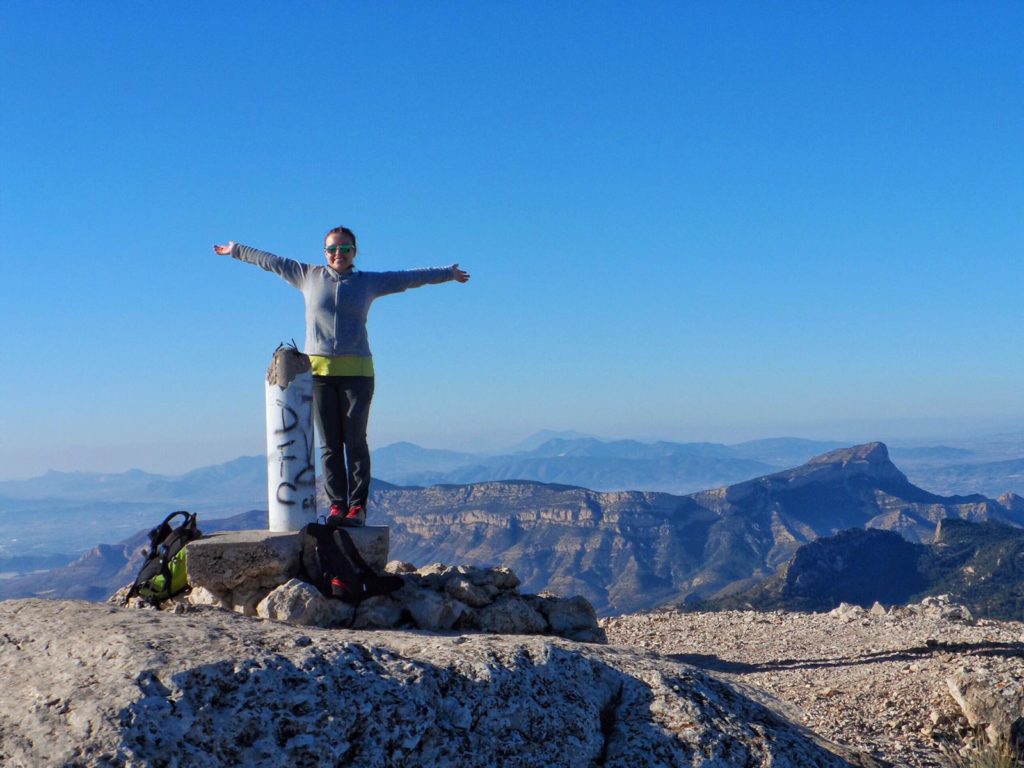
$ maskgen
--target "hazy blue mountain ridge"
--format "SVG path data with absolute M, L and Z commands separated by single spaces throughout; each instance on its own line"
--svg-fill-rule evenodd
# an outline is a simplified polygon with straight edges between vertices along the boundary
M 782 468 L 796 466 L 814 457 L 842 448 L 852 446 L 850 442 L 813 440 L 791 437 L 779 437 L 754 440 L 728 445 L 729 449 L 734 456 L 758 461 Z
M 738 444 L 606 441 L 573 433 L 544 432 L 524 440 L 524 450 L 493 455 L 431 449 L 400 442 L 374 451 L 375 484 L 387 478 L 403 485 L 463 484 L 499 480 L 529 479 L 608 491 L 634 489 L 681 494 L 736 484 L 785 466 L 792 467 L 842 443 L 788 437 L 749 441 Z M 187 509 L 218 518 L 265 505 L 265 462 L 263 456 L 252 456 L 170 477 L 134 470 L 122 473 L 51 472 L 29 480 L 0 482 L 0 557 L 13 571 L 28 562 L 13 557 L 81 554 L 95 541 L 112 541 L 150 524 L 175 509 Z M 1024 447 L 1024 435 L 1003 435 L 992 445 L 977 443 L 965 448 L 946 445 L 906 446 L 894 450 L 894 455 L 906 456 L 907 472 L 914 484 L 945 494 L 972 491 L 995 497 L 1009 490 L 1024 493 L 1024 459 L 987 460 Z M 894 512 L 896 519 L 885 524 L 921 528 L 919 520 Z M 962 463 L 965 452 L 970 454 L 970 463 Z M 942 466 L 942 460 L 958 462 Z
M 452 470 L 478 460 L 477 454 L 437 449 L 424 448 L 409 442 L 398 442 L 376 449 L 371 454 L 372 465 L 387 468 L 385 474 L 396 477 L 412 473 L 443 472 Z
M 473 454 L 422 448 L 406 443 L 379 449 L 373 453 L 374 474 L 402 485 L 427 486 L 440 483 L 469 483 L 509 479 L 522 479 L 577 485 L 597 490 L 644 490 L 683 494 L 736 483 L 755 476 L 798 465 L 818 455 L 851 445 L 837 441 L 819 441 L 788 437 L 756 440 L 731 445 L 716 443 L 643 442 L 632 440 L 604 440 L 586 437 L 554 437 L 543 442 L 531 441 L 529 450 L 492 454 Z M 991 460 L 992 456 L 1015 447 L 1014 442 L 1004 447 L 996 446 L 990 450 L 945 446 L 909 446 L 893 449 L 892 454 L 915 484 L 946 494 L 981 493 L 993 497 L 1010 490 L 1024 495 L 1024 458 Z
M 266 458 L 261 456 L 243 457 L 219 465 L 197 469 L 179 476 L 162 476 L 135 470 L 119 473 L 49 472 L 39 477 L 26 480 L 0 482 L 0 555 L 11 568 L 20 561 L 9 558 L 60 554 L 78 555 L 99 541 L 117 541 L 144 527 L 152 527 L 170 512 L 185 509 L 213 517 L 226 517 L 245 509 L 266 505 Z
M 508 454 L 472 456 L 460 465 L 450 466 L 455 459 L 451 452 L 422 451 L 415 464 L 407 458 L 409 452 L 398 461 L 394 460 L 388 446 L 373 453 L 374 474 L 397 484 L 424 486 L 442 483 L 466 483 L 519 479 L 575 485 L 600 490 L 645 490 L 676 493 L 683 493 L 736 482 L 780 467 L 735 455 L 727 445 L 712 443 L 678 443 L 666 442 L 646 443 L 630 440 L 605 441 L 585 438 L 553 438 L 529 450 Z
M 0 502 L 62 500 L 76 502 L 111 501 L 152 503 L 159 502 L 188 502 L 195 506 L 211 506 L 227 503 L 243 506 L 266 498 L 266 458 L 262 456 L 244 456 L 222 464 L 200 468 L 175 476 L 158 475 L 135 469 L 120 473 L 61 472 L 51 471 L 35 478 L 0 482 Z
M 983 462 L 948 464 L 936 466 L 921 466 L 908 470 L 908 475 L 941 493 L 957 491 L 962 492 L 971 491 L 992 496 L 996 496 L 1008 491 L 1024 494 L 1024 458 L 991 462 Z
M 742 589 L 753 580 L 765 578 L 792 558 L 803 544 L 853 526 L 893 529 L 912 541 L 928 541 L 942 519 L 1000 520 L 1016 524 L 1024 523 L 1024 511 L 980 496 L 942 497 L 913 486 L 890 461 L 884 444 L 875 443 L 831 452 L 798 467 L 718 489 L 684 496 L 636 491 L 600 492 L 578 487 L 519 480 L 405 489 L 380 483 L 371 494 L 371 521 L 391 527 L 392 557 L 422 565 L 433 561 L 511 566 L 522 579 L 525 591 L 551 590 L 563 594 L 584 594 L 601 613 L 630 612 L 673 601 L 708 599 Z M 110 557 L 89 553 L 98 562 Z M 111 591 L 122 584 L 106 582 Z

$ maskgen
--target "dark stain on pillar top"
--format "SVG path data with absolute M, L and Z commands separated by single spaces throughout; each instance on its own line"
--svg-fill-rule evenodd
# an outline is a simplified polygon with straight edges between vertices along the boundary
M 296 377 L 300 374 L 311 371 L 311 364 L 308 357 L 293 347 L 280 347 L 275 353 L 268 368 L 266 378 L 268 384 L 279 386 L 283 389 L 287 388 Z

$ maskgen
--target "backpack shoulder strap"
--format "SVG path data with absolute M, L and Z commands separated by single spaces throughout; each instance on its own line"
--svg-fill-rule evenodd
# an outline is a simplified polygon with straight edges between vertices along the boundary
M 368 565 L 355 545 L 349 532 L 344 527 L 336 527 L 334 530 L 337 539 L 340 543 L 344 553 L 356 568 L 360 571 L 367 574 L 374 574 L 374 570 Z

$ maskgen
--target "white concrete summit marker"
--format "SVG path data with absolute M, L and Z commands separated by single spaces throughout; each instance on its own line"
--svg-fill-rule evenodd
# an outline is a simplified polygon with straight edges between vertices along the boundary
M 266 375 L 266 412 L 269 530 L 276 532 L 297 531 L 316 518 L 314 451 L 314 434 L 312 420 L 313 391 L 311 366 L 308 358 L 294 347 L 281 345 L 275 352 Z

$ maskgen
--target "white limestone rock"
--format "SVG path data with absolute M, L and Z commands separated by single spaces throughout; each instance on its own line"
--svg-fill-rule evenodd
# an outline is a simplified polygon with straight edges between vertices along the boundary
M 454 567 L 440 563 L 434 563 L 429 565 L 421 567 L 415 571 L 415 574 L 421 582 L 433 589 L 443 590 L 448 580 L 458 573 Z
M 272 591 L 257 605 L 256 614 L 261 618 L 308 626 L 326 626 L 331 615 L 327 599 L 314 586 L 297 579 L 292 579 Z
M 333 627 L 353 625 L 360 628 L 393 628 L 402 626 L 428 630 L 477 629 L 494 633 L 529 634 L 554 634 L 581 642 L 606 643 L 605 632 L 598 626 L 592 606 L 581 596 L 566 601 L 553 595 L 519 596 L 519 579 L 510 569 L 434 564 L 416 570 L 411 564 L 393 560 L 386 569 L 402 576 L 404 586 L 393 594 L 363 601 L 356 610 L 339 600 L 324 598 L 316 589 L 293 578 L 273 587 L 266 587 L 266 569 L 257 568 L 256 576 L 248 582 L 235 573 L 230 579 L 214 577 L 211 571 L 199 570 L 205 580 L 218 588 L 196 585 L 181 598 L 173 598 L 159 607 L 164 610 L 186 611 L 193 607 L 211 606 L 255 617 L 267 618 L 301 625 Z M 245 552 L 252 558 L 253 547 L 230 541 L 221 543 L 214 552 Z M 291 534 L 272 534 L 275 542 Z M 229 581 L 237 585 L 232 590 L 222 586 Z M 206 564 L 216 560 L 207 551 Z
M 249 588 L 258 587 L 272 589 L 296 575 L 299 571 L 301 554 L 301 534 L 293 532 L 247 531 L 233 531 L 213 534 L 188 544 L 187 570 L 189 583 L 192 587 L 202 586 L 216 593 L 228 592 L 244 585 Z
M 499 599 L 479 611 L 478 616 L 479 627 L 482 631 L 503 634 L 527 634 L 542 633 L 546 630 L 548 625 L 543 616 L 524 599 L 513 596 L 506 596 Z
M 444 631 L 452 628 L 468 610 L 466 605 L 448 595 L 427 589 L 418 589 L 413 593 L 402 594 L 402 603 L 411 616 L 417 628 L 427 630 Z
M 483 607 L 491 603 L 498 592 L 498 588 L 491 585 L 486 586 L 474 584 L 471 580 L 461 575 L 450 578 L 445 584 L 445 591 L 453 598 L 469 606 L 477 608 Z
M 192 587 L 188 595 L 189 602 L 194 606 L 211 606 L 217 608 L 228 610 L 233 610 L 233 603 L 231 602 L 230 593 L 225 593 L 218 594 L 204 587 Z
M 848 622 L 856 619 L 863 618 L 867 612 L 864 608 L 858 605 L 851 604 L 841 601 L 840 605 L 830 611 L 828 615 L 836 617 Z
M 459 575 L 474 585 L 481 587 L 491 587 L 501 590 L 513 590 L 519 586 L 520 581 L 510 568 L 502 566 L 490 568 L 483 568 L 472 566 L 457 566 L 456 571 Z
M 1017 745 L 1024 745 L 1024 682 L 1020 678 L 1006 677 L 968 668 L 960 668 L 946 682 L 950 693 L 959 706 L 969 725 L 977 731 L 983 732 L 990 745 L 997 750 L 1005 750 Z
M 231 602 L 235 611 L 251 617 L 257 616 L 257 607 L 272 590 L 260 584 L 244 584 L 231 591 Z M 291 579 L 288 583 L 296 579 Z
M 541 637 L 428 636 L 421 633 L 310 629 L 253 620 L 225 611 L 200 611 L 183 616 L 74 601 L 0 601 L 0 674 L 6 693 L 0 700 L 0 762 L 9 766 L 74 765 L 89 768 L 114 765 L 247 766 L 254 768 L 333 765 L 490 768 L 501 765 L 535 768 L 635 767 L 661 765 L 802 767 L 837 768 L 850 765 L 835 749 L 736 689 L 688 665 L 619 648 L 583 645 Z
M 595 611 L 589 602 L 581 596 L 576 596 L 566 599 L 551 595 L 545 594 L 535 598 L 535 605 L 546 620 L 551 631 L 557 635 L 584 642 L 605 642 L 605 633 L 598 623 Z
M 389 595 L 380 595 L 363 600 L 355 609 L 355 614 L 353 624 L 353 628 L 392 628 L 397 626 L 403 617 L 403 608 L 402 604 Z
M 352 622 L 354 608 L 343 601 L 325 598 L 315 587 L 297 579 L 293 579 L 272 591 L 257 607 L 257 613 L 259 617 L 297 625 L 316 626 L 328 628 L 346 626 Z

